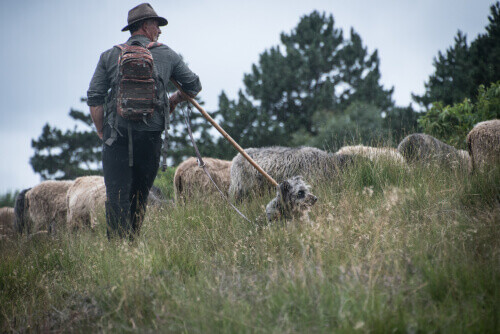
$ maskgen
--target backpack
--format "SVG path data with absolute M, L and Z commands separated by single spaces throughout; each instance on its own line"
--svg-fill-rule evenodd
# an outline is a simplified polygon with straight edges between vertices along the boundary
M 146 48 L 140 42 L 133 42 L 132 45 L 122 44 L 116 46 L 122 51 L 118 59 L 118 76 L 116 86 L 116 109 L 118 114 L 125 119 L 135 121 L 145 121 L 151 117 L 156 107 L 160 104 L 157 98 L 157 83 L 158 77 L 156 72 L 153 58 L 149 49 L 161 44 L 152 42 Z
M 161 99 L 160 89 L 165 89 L 165 85 L 161 79 L 161 77 L 157 75 L 152 55 L 149 50 L 163 44 L 156 42 L 151 42 L 145 47 L 140 43 L 135 41 L 130 45 L 124 44 L 116 45 L 121 51 L 118 61 L 118 74 L 112 90 L 116 91 L 115 95 L 111 95 L 110 98 L 116 98 L 116 113 L 125 119 L 135 121 L 143 121 L 147 124 L 146 120 L 152 116 L 156 108 L 164 113 L 165 121 L 165 136 L 162 151 L 164 169 L 166 165 L 166 156 L 168 144 L 168 133 L 170 122 L 170 114 L 166 111 L 160 110 L 164 107 L 168 105 L 167 95 L 163 95 L 164 102 Z M 112 127 L 110 137 L 105 142 L 106 145 L 110 146 L 116 141 L 118 132 L 118 117 L 115 117 L 115 123 Z M 129 167 L 133 166 L 132 132 L 130 122 L 128 126 L 129 143 L 128 147 L 129 153 Z M 160 80 L 163 86 L 157 85 Z

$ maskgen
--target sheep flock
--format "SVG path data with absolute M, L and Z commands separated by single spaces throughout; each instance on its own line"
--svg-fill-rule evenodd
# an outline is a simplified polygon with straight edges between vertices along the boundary
M 438 165 L 445 168 L 466 170 L 470 173 L 480 173 L 488 169 L 500 167 L 500 119 L 478 123 L 467 135 L 467 151 L 454 148 L 427 134 L 416 133 L 408 136 L 401 141 L 397 148 L 372 147 L 360 145 L 343 147 L 333 153 L 310 147 L 291 148 L 278 146 L 259 148 L 249 148 L 245 151 L 272 177 L 279 183 L 288 180 L 288 185 L 300 184 L 300 189 L 308 189 L 327 179 L 334 177 L 354 164 L 360 159 L 374 162 L 384 160 L 405 168 L 413 168 L 423 165 Z M 46 181 L 20 192 L 16 198 L 14 208 L 0 207 L 0 238 L 11 238 L 17 235 L 41 233 L 56 234 L 59 230 L 68 229 L 74 231 L 84 228 L 95 229 L 104 213 L 106 194 L 103 176 L 83 176 L 75 180 L 57 181 Z M 234 202 L 241 202 L 247 197 L 276 191 L 241 154 L 237 154 L 231 161 L 209 158 L 203 158 L 207 169 L 220 190 Z M 180 164 L 176 170 L 173 182 L 176 204 L 181 204 L 198 199 L 220 199 L 221 195 L 198 164 L 196 159 L 191 157 Z M 162 194 L 158 188 L 152 188 L 148 205 L 162 207 L 170 203 Z M 277 201 L 283 194 L 278 191 L 277 197 L 268 205 L 267 216 L 275 216 Z M 307 194 L 311 207 L 316 200 L 310 201 L 315 196 Z M 269 207 L 273 207 L 273 214 L 269 214 Z

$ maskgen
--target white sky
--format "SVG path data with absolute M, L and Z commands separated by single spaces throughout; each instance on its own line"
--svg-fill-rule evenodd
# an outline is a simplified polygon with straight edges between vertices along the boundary
M 342 28 L 346 38 L 352 26 L 360 35 L 364 44 L 371 51 L 379 49 L 381 81 L 385 88 L 395 87 L 393 98 L 399 106 L 407 106 L 411 101 L 411 93 L 424 93 L 424 82 L 433 71 L 432 62 L 439 50 L 444 51 L 454 43 L 453 39 L 459 29 L 467 34 L 469 42 L 484 31 L 493 1 L 483 0 L 310 0 L 306 1 L 286 0 L 255 0 L 251 1 L 225 0 L 158 1 L 152 0 L 151 4 L 159 15 L 168 19 L 170 25 L 163 27 L 160 40 L 184 56 L 191 69 L 199 75 L 204 88 L 200 95 L 208 112 L 218 109 L 218 95 L 224 90 L 230 98 L 235 98 L 238 89 L 243 88 L 242 79 L 262 52 L 279 43 L 279 35 L 294 28 L 301 17 L 315 10 L 333 14 L 336 28 Z M 29 164 L 29 157 L 33 155 L 31 139 L 38 138 L 45 122 L 63 129 L 72 128 L 74 124 L 68 115 L 70 108 L 87 111 L 87 107 L 79 101 L 85 95 L 100 53 L 113 45 L 124 42 L 130 34 L 120 31 L 125 26 L 128 10 L 141 2 L 126 0 L 18 0 L 4 2 L 0 14 L 1 43 L 0 61 L 0 193 L 32 186 L 41 181 Z

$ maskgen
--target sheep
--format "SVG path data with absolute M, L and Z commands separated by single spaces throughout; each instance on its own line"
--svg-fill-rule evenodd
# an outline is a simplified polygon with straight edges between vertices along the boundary
M 461 168 L 466 169 L 469 163 L 469 155 L 467 151 L 462 150 L 458 150 L 452 146 L 446 144 L 431 136 L 426 134 L 416 133 L 408 136 L 403 139 L 398 146 L 398 151 L 404 158 L 407 163 L 413 164 L 417 163 L 430 164 L 435 164 L 449 168 Z
M 106 198 L 106 192 L 104 180 L 103 176 L 84 176 L 76 179 L 72 186 L 68 190 L 66 197 L 68 211 L 67 218 L 67 227 L 73 230 L 85 227 L 89 227 L 93 230 L 97 225 L 97 219 L 99 215 L 104 213 L 104 210 Z
M 175 199 L 177 203 L 184 203 L 187 199 L 196 198 L 217 198 L 221 195 L 205 173 L 202 168 L 198 167 L 198 163 L 196 158 L 190 157 L 179 165 L 176 170 L 174 177 L 174 183 Z M 211 158 L 203 158 L 206 167 L 212 178 L 222 192 L 227 196 L 230 184 L 230 173 L 232 162 L 228 161 Z
M 330 179 L 340 171 L 352 160 L 348 155 L 338 154 L 331 154 L 321 150 L 311 147 L 304 147 L 294 148 L 274 146 L 275 147 L 253 148 L 246 149 L 247 154 L 258 164 L 272 177 L 279 183 L 295 176 L 302 175 L 306 183 L 314 185 L 321 181 Z M 266 191 L 270 192 L 273 188 L 261 174 L 239 153 L 233 159 L 230 173 L 231 177 L 229 193 L 233 200 L 240 201 L 250 194 L 261 194 Z
M 68 190 L 66 198 L 68 211 L 67 218 L 67 226 L 74 231 L 84 227 L 87 227 L 93 230 L 97 227 L 99 215 L 104 215 L 106 198 L 106 188 L 103 176 L 84 176 L 76 179 L 74 183 Z M 163 194 L 159 188 L 153 186 L 150 191 L 148 198 L 148 205 L 155 207 L 160 207 L 167 203 Z
M 478 123 L 469 133 L 467 136 L 467 142 L 468 152 L 470 155 L 470 171 L 484 170 L 486 167 L 495 168 L 500 166 L 500 119 L 496 119 Z
M 50 233 L 54 233 L 66 225 L 67 208 L 66 201 L 66 193 L 74 181 L 56 181 L 50 180 L 45 181 L 30 189 L 26 189 L 21 192 L 16 199 L 15 211 L 16 213 L 16 228 L 19 233 L 27 232 L 28 234 L 35 233 L 46 230 Z
M 338 150 L 336 154 L 341 154 L 355 156 L 359 156 L 367 158 L 372 161 L 379 161 L 379 160 L 391 162 L 397 165 L 405 165 L 405 161 L 402 155 L 398 151 L 398 150 L 393 148 L 387 147 L 377 148 L 379 147 L 371 147 L 360 145 L 355 146 L 345 146 Z
M 4 237 L 10 238 L 10 237 L 14 236 L 15 232 L 14 225 L 14 208 L 10 207 L 3 207 L 1 208 L 0 209 L 0 239 Z

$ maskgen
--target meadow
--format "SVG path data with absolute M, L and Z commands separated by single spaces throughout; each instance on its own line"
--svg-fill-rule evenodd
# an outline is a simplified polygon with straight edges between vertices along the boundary
M 261 227 L 245 222 L 220 199 L 205 199 L 148 212 L 140 237 L 133 243 L 106 240 L 104 216 L 97 231 L 62 232 L 54 237 L 42 235 L 0 241 L 0 332 L 142 332 L 239 333 L 369 332 L 380 333 L 455 332 L 490 333 L 500 331 L 500 174 L 496 171 L 471 175 L 461 170 L 446 170 L 433 167 L 406 169 L 382 161 L 378 163 L 363 163 L 332 180 L 314 186 L 312 192 L 320 198 L 310 214 L 310 222 L 302 221 L 279 222 Z M 273 195 L 251 198 L 239 205 L 240 209 L 252 219 L 258 218 Z M 158 178 L 156 183 L 171 197 L 171 172 Z

